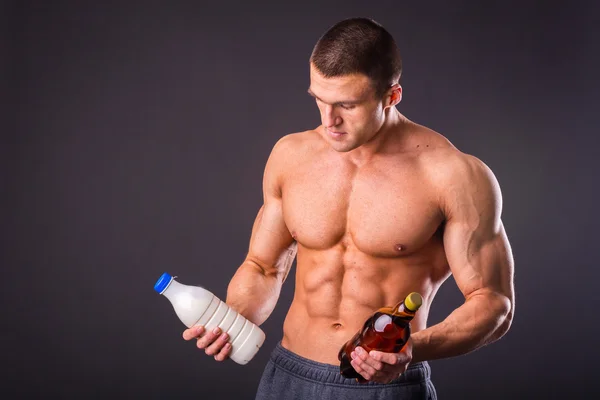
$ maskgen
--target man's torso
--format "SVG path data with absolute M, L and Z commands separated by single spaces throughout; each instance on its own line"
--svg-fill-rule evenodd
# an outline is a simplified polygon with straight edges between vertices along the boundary
M 294 298 L 284 324 L 283 346 L 304 357 L 324 363 L 337 364 L 338 349 L 361 328 L 367 318 L 379 308 L 396 304 L 412 291 L 418 291 L 425 300 L 411 325 L 414 332 L 424 329 L 431 302 L 439 286 L 450 274 L 444 251 L 442 238 L 444 218 L 440 205 L 440 192 L 431 182 L 436 179 L 430 161 L 442 159 L 445 153 L 457 151 L 446 139 L 434 132 L 414 124 L 410 124 L 411 131 L 399 146 L 390 145 L 390 150 L 376 156 L 362 165 L 352 162 L 330 149 L 314 130 L 296 134 L 294 154 L 283 174 L 281 193 L 285 223 L 298 244 L 295 290 Z

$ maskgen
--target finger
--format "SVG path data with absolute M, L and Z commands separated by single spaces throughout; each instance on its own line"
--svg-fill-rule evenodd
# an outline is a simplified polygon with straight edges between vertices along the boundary
M 365 365 L 362 368 L 370 372 L 372 370 L 376 373 L 382 370 L 384 366 L 382 362 L 373 358 L 361 347 L 356 347 L 355 352 Z
M 211 344 L 218 338 L 221 333 L 221 329 L 219 327 L 215 327 L 212 331 L 206 331 L 203 336 L 199 338 L 197 342 L 197 347 L 202 349 L 206 348 Z
M 395 367 L 386 364 L 382 364 L 382 369 L 376 369 L 370 365 L 369 365 L 367 361 L 361 359 L 361 358 L 357 356 L 353 361 L 354 362 L 353 366 L 356 365 L 360 371 L 359 374 L 365 378 L 369 381 L 377 382 L 386 384 L 392 381 L 399 376 L 398 371 L 393 369 L 398 367 Z
M 371 358 L 379 360 L 383 363 L 383 367 L 380 372 L 381 375 L 387 376 L 392 380 L 397 378 L 406 371 L 410 362 L 412 358 L 408 355 L 404 353 L 388 353 L 376 351 L 371 351 L 370 354 Z M 388 383 L 387 381 L 382 383 Z
M 366 371 L 362 368 L 361 360 L 357 359 L 352 359 L 350 363 L 354 370 L 365 379 L 368 381 L 371 379 L 371 375 Z
M 230 356 L 232 349 L 232 345 L 229 343 L 225 343 L 221 350 L 214 358 L 218 361 L 222 361 L 226 360 Z
M 351 355 L 353 359 L 351 363 L 357 372 L 370 381 L 374 377 L 377 371 L 373 366 L 369 364 L 366 360 L 368 356 L 364 350 L 357 348 Z
M 376 360 L 388 365 L 394 366 L 402 364 L 406 364 L 411 360 L 406 354 L 402 353 L 389 353 L 377 351 L 371 351 L 369 354 L 372 359 Z
M 388 383 L 397 377 L 397 373 L 392 373 L 373 370 L 368 364 L 363 363 L 358 357 L 351 361 L 351 365 L 360 376 L 366 380 L 362 381 L 358 379 L 356 380 L 360 383 L 365 383 L 371 381 L 381 383 Z
M 187 341 L 192 339 L 197 338 L 202 335 L 205 331 L 205 328 L 202 326 L 195 326 L 188 329 L 184 330 L 183 335 L 183 339 Z
M 229 339 L 229 335 L 225 332 L 218 337 L 217 337 L 215 341 L 206 347 L 205 352 L 207 355 L 214 355 L 218 354 L 225 345 Z

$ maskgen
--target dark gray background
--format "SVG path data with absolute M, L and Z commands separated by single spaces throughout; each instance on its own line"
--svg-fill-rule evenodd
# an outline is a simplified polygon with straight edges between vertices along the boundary
M 446 135 L 457 147 L 482 159 L 495 172 L 503 191 L 505 224 L 516 260 L 516 317 L 511 331 L 500 342 L 463 357 L 430 362 L 440 399 L 590 398 L 600 394 L 594 372 L 597 357 L 597 275 L 599 153 L 597 91 L 598 6 L 592 2 L 504 2 L 484 5 L 466 1 L 436 2 L 351 1 L 261 5 L 227 2 L 109 2 L 102 5 L 76 1 L 2 2 L 1 28 L 3 113 L 6 117 L 0 151 L 2 171 L 2 365 L 1 384 L 3 396 L 47 398 L 224 398 L 251 399 L 271 349 L 281 337 L 281 325 L 293 293 L 293 278 L 286 282 L 276 310 L 263 327 L 268 337 L 262 350 L 250 364 L 216 363 L 180 337 L 184 328 L 166 299 L 153 292 L 154 281 L 166 270 L 185 283 L 202 285 L 224 299 L 228 280 L 244 258 L 253 219 L 261 204 L 262 169 L 273 144 L 283 135 L 315 127 L 319 122 L 318 110 L 308 94 L 308 58 L 316 40 L 332 24 L 345 17 L 368 16 L 380 22 L 395 36 L 404 58 L 402 113 Z M 447 280 L 433 304 L 430 323 L 441 321 L 462 299 L 452 279 Z

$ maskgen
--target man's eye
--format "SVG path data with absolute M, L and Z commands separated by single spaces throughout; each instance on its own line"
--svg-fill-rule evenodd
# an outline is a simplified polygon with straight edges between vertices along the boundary
M 342 104 L 340 105 L 343 109 L 350 110 L 352 109 L 355 108 L 355 105 L 347 105 Z

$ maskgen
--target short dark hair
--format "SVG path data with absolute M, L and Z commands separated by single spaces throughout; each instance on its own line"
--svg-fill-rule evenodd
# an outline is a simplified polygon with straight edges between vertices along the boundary
M 358 73 L 363 74 L 371 79 L 377 96 L 382 96 L 393 84 L 398 82 L 402 71 L 402 62 L 399 49 L 393 37 L 383 26 L 371 19 L 365 18 L 351 18 L 340 21 L 323 34 L 316 44 L 309 60 L 317 70 L 326 77 L 335 77 Z

